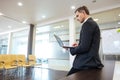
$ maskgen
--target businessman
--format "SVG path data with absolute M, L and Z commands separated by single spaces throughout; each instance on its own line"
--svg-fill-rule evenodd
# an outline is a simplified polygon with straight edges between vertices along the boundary
M 82 22 L 82 29 L 81 29 L 79 42 L 78 44 L 74 43 L 73 46 L 73 48 L 70 48 L 70 51 L 71 55 L 76 55 L 76 56 L 74 60 L 73 65 L 71 69 L 68 73 L 67 76 L 79 71 L 87 69 L 100 69 L 104 66 L 103 65 L 101 62 L 99 55 L 99 51 L 100 37 L 100 32 L 98 24 L 89 16 L 89 14 L 90 16 L 89 11 L 86 6 L 81 6 L 83 7 L 80 7 L 77 9 L 75 11 L 76 20 L 80 22 L 81 24 Z

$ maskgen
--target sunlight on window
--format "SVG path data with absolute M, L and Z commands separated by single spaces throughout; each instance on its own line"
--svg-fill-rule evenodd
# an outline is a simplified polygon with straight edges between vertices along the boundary
M 46 42 L 42 42 L 44 43 L 38 44 L 40 43 L 36 44 L 36 51 L 35 49 L 36 53 L 35 51 L 37 57 L 42 58 L 47 58 L 51 56 L 50 52 L 51 54 L 52 52 L 52 48 L 50 44 L 51 43 Z
M 47 58 L 51 55 L 50 54 L 48 54 L 52 52 L 52 48 L 49 42 L 49 34 L 45 34 L 43 35 L 38 35 L 36 38 L 37 42 L 36 40 L 36 45 L 35 52 L 37 57 L 40 58 Z

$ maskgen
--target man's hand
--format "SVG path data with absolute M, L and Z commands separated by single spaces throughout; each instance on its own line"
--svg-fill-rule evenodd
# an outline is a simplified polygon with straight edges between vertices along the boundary
M 67 50 L 68 50 L 68 48 L 63 46 L 64 49 Z
M 77 47 L 78 45 L 79 44 L 75 43 L 71 45 L 74 47 Z
M 71 45 L 74 47 L 77 47 L 78 45 L 79 44 L 75 43 Z M 69 48 L 63 46 L 64 49 L 68 50 Z

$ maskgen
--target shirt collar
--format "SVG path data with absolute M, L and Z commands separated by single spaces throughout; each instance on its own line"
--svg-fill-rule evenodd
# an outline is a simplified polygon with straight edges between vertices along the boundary
M 90 16 L 86 18 L 82 24 L 84 24 L 90 17 Z

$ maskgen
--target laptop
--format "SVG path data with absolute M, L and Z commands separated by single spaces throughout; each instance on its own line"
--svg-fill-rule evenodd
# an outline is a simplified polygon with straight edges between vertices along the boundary
M 63 44 L 62 40 L 61 40 L 59 36 L 58 38 L 58 36 L 54 34 L 54 36 L 56 39 L 60 47 L 67 48 L 72 48 L 74 46 L 68 46 Z

